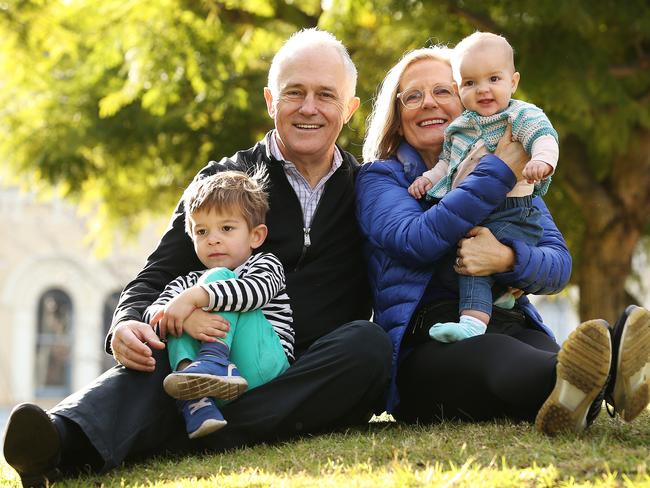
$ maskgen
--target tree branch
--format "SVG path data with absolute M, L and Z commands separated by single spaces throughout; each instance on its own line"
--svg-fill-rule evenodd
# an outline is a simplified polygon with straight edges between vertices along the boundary
M 640 104 L 644 105 L 650 103 L 650 91 L 649 91 L 644 94 L 640 96 L 638 100 Z
M 581 208 L 597 208 L 598 212 L 592 215 L 587 221 L 596 226 L 598 231 L 607 228 L 610 224 L 619 214 L 615 204 L 601 183 L 594 178 L 593 172 L 588 166 L 586 162 L 587 157 L 583 142 L 576 137 L 571 135 L 563 139 L 563 160 L 571 165 L 571 174 L 564 179 L 566 189 L 571 199 L 577 203 Z
M 447 4 L 447 8 L 449 12 L 458 16 L 468 21 L 473 25 L 482 30 L 494 32 L 501 32 L 504 30 L 490 18 L 468 10 L 459 6 L 450 0 Z
M 650 69 L 650 56 L 642 56 L 634 63 L 615 65 L 611 66 L 609 69 L 610 74 L 616 78 L 624 78 L 646 70 Z
M 297 7 L 294 3 L 290 3 L 280 0 L 274 0 L 270 2 L 276 12 L 276 17 L 288 22 L 297 27 L 303 28 L 316 27 L 318 23 L 322 10 L 320 7 L 316 15 L 309 15 Z
M 633 132 L 627 147 L 627 150 L 613 161 L 611 182 L 614 190 L 624 208 L 624 212 L 630 220 L 634 222 L 636 226 L 644 227 L 649 220 L 647 209 L 650 204 L 650 194 L 647 190 L 650 184 L 650 130 L 639 128 Z
M 451 0 L 447 1 L 447 9 L 449 13 L 454 14 L 466 20 L 477 28 L 482 30 L 507 34 L 502 27 L 495 22 L 490 17 L 473 12 L 460 6 Z M 639 58 L 634 63 L 620 64 L 609 66 L 609 73 L 616 78 L 623 78 L 634 75 L 640 72 L 650 69 L 650 56 L 639 53 Z
M 275 15 L 269 17 L 259 15 L 251 11 L 228 7 L 225 3 L 217 0 L 205 0 L 204 3 L 208 11 L 214 12 L 222 19 L 230 23 L 247 24 L 257 26 L 261 26 L 270 22 L 278 19 L 293 25 L 298 28 L 311 27 L 317 26 L 321 11 L 323 10 L 319 10 L 318 14 L 313 16 L 306 13 L 294 5 L 281 0 L 273 0 L 269 3 L 275 11 Z
M 253 12 L 240 9 L 230 8 L 221 2 L 212 0 L 206 0 L 205 3 L 209 12 L 214 14 L 226 22 L 235 24 L 246 24 L 256 26 L 261 26 L 269 21 L 269 17 L 260 16 Z

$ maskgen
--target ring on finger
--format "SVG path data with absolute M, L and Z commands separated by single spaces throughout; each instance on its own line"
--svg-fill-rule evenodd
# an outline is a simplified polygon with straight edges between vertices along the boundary
M 457 267 L 461 267 L 462 265 L 462 259 L 461 257 L 457 257 L 455 263 Z

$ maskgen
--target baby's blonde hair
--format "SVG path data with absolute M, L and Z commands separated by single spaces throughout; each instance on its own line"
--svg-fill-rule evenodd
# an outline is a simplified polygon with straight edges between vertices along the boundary
M 514 56 L 514 51 L 512 47 L 505 37 L 494 33 L 477 31 L 463 39 L 454 47 L 451 62 L 454 79 L 460 84 L 461 79 L 460 70 L 460 65 L 465 54 L 472 49 L 478 47 L 484 47 L 488 46 L 502 49 L 504 55 L 508 62 L 513 73 L 515 71 Z
M 183 194 L 183 202 L 185 214 L 185 229 L 188 235 L 193 236 L 192 224 L 190 216 L 198 211 L 223 210 L 237 210 L 241 212 L 250 230 L 264 223 L 269 206 L 266 189 L 268 178 L 265 168 L 260 166 L 251 175 L 241 171 L 224 171 L 193 181 Z

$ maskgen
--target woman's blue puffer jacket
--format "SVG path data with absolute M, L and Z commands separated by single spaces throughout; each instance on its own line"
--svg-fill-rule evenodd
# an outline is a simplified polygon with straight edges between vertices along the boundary
M 475 169 L 458 187 L 445 196 L 441 202 L 429 208 L 409 195 L 406 188 L 427 169 L 418 152 L 405 142 L 400 145 L 395 158 L 363 164 L 357 179 L 357 217 L 366 240 L 365 250 L 374 302 L 374 320 L 389 333 L 394 346 L 392 387 L 389 393 L 387 411 L 392 411 L 398 402 L 395 380 L 395 373 L 400 359 L 400 347 L 403 334 L 430 280 L 437 261 L 457 245 L 458 241 L 473 227 L 480 224 L 505 198 L 516 182 L 514 173 L 495 155 L 485 155 Z M 515 264 L 512 271 L 494 276 L 498 282 L 519 288 L 530 294 L 555 294 L 567 284 L 571 271 L 571 257 L 562 236 L 542 199 L 538 197 L 532 201 L 542 212 L 543 237 L 536 247 L 514 240 L 501 241 L 512 248 L 515 254 Z M 537 327 L 554 337 L 528 299 L 523 295 L 517 303 Z

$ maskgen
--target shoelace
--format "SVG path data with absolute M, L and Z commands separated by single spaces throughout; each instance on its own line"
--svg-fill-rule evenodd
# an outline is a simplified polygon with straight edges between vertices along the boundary
M 190 404 L 188 407 L 189 410 L 192 415 L 197 411 L 202 408 L 211 406 L 211 401 L 206 397 L 204 397 L 199 400 L 195 402 Z
M 233 376 L 233 372 L 236 368 L 236 366 L 234 363 L 230 363 L 227 368 L 227 375 L 225 375 L 229 377 Z M 202 364 L 202 362 L 197 360 L 192 363 L 194 367 Z
M 230 363 L 228 366 L 227 371 L 227 375 L 229 376 L 233 376 L 233 372 L 236 367 L 234 363 Z

